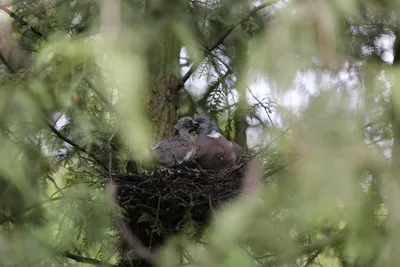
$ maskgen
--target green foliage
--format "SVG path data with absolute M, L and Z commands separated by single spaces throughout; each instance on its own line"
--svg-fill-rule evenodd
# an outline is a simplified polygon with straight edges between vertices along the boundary
M 168 95 L 161 99 L 167 103 L 179 103 L 179 113 L 192 116 L 207 112 L 215 119 L 230 139 L 240 139 L 240 128 L 247 129 L 247 144 L 258 145 L 253 151 L 262 159 L 262 186 L 258 195 L 240 198 L 215 209 L 212 224 L 194 239 L 196 222 L 188 216 L 185 231 L 171 238 L 161 250 L 157 261 L 160 266 L 194 265 L 199 266 L 396 266 L 399 261 L 399 182 L 400 132 L 398 80 L 399 44 L 398 8 L 395 1 L 265 1 L 263 9 L 254 9 L 245 1 L 123 1 L 119 7 L 117 1 L 13 1 L 12 12 L 13 35 L 22 51 L 27 50 L 32 58 L 26 58 L 28 69 L 12 65 L 14 54 L 6 54 L 6 38 L 0 38 L 1 65 L 0 72 L 0 236 L 0 266 L 81 266 L 119 263 L 117 236 L 110 215 L 110 204 L 103 190 L 112 172 L 125 172 L 128 160 L 151 162 L 152 133 L 160 128 L 148 119 L 149 100 L 178 71 L 165 66 L 177 66 L 180 58 L 172 52 L 177 44 L 187 50 L 183 75 L 189 70 L 190 79 L 181 81 L 184 86 L 172 84 L 170 90 L 180 90 L 180 100 Z M 153 215 L 143 214 L 137 222 L 154 224 L 150 231 L 162 236 L 164 230 Z M 257 100 L 251 82 L 254 76 L 268 82 L 257 91 L 264 96 Z M 302 100 L 297 109 L 286 106 L 283 100 L 292 97 L 296 91 Z M 169 64 L 155 67 L 154 53 Z M 195 83 L 200 80 L 207 84 L 200 91 Z

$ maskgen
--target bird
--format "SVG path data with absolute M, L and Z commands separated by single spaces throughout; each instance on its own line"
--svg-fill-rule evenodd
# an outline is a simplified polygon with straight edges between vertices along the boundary
M 204 114 L 195 118 L 195 121 L 199 124 L 198 128 L 197 133 L 199 136 L 205 135 L 216 138 L 223 139 L 227 140 L 225 136 L 223 136 L 215 121 L 210 118 L 210 116 Z M 233 149 L 235 153 L 237 162 L 240 163 L 246 160 L 247 156 L 245 155 L 245 151 L 240 145 L 235 142 L 231 141 L 229 141 L 232 145 Z
M 177 167 L 183 164 L 184 162 L 191 161 L 196 151 L 195 144 L 190 133 L 198 128 L 199 124 L 190 117 L 181 117 L 177 122 L 174 127 L 175 130 L 174 135 L 171 139 L 167 140 L 162 140 L 157 143 L 153 148 L 154 152 L 155 152 L 158 164 L 163 168 L 172 168 Z
M 211 170 L 218 170 L 226 168 L 231 166 L 235 164 L 236 160 L 235 152 L 233 150 L 232 145 L 229 141 L 211 137 L 209 136 L 198 136 L 195 141 L 196 153 L 194 157 L 195 163 L 204 169 Z
M 216 123 L 207 115 L 203 114 L 195 118 L 195 122 L 199 123 L 197 131 L 197 137 L 195 141 L 196 150 L 195 161 L 201 167 L 205 169 L 212 169 L 219 170 L 233 165 L 240 160 L 245 151 L 241 146 L 234 142 L 229 141 L 226 137 L 222 135 Z

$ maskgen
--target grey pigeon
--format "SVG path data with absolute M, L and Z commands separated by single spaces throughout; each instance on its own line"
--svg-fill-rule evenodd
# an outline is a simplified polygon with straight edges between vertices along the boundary
M 157 143 L 153 148 L 156 154 L 157 159 L 158 163 L 161 167 L 170 168 L 176 167 L 192 159 L 196 151 L 194 142 L 189 132 L 196 130 L 199 124 L 189 117 L 183 117 L 178 120 L 176 125 L 174 126 L 175 130 L 174 136 L 169 140 L 163 140 Z
M 210 118 L 210 116 L 204 114 L 195 118 L 195 121 L 199 123 L 199 126 L 197 132 L 198 136 L 208 136 L 220 139 L 226 140 L 228 141 L 225 136 L 223 136 L 215 121 Z M 231 141 L 229 141 L 232 145 L 232 147 L 235 153 L 236 159 L 236 161 L 240 163 L 241 161 L 246 159 L 245 151 L 240 145 L 235 142 Z
M 199 136 L 195 139 L 196 153 L 194 159 L 199 166 L 204 169 L 215 170 L 219 170 L 234 165 L 236 161 L 236 156 L 231 143 L 225 139 L 220 139 L 205 135 Z
M 207 135 L 211 137 L 218 138 L 226 139 L 222 134 L 215 121 L 211 119 L 208 115 L 201 115 L 195 118 L 195 122 L 199 123 L 199 128 L 198 126 L 197 134 L 200 136 L 207 136 Z
M 198 136 L 195 142 L 197 153 L 196 151 L 195 159 L 196 163 L 205 169 L 214 169 L 216 170 L 228 167 L 233 165 L 239 161 L 244 153 L 243 148 L 239 145 L 226 139 L 226 137 L 222 135 L 220 130 L 215 122 L 207 115 L 201 115 L 194 120 L 199 124 L 197 132 Z

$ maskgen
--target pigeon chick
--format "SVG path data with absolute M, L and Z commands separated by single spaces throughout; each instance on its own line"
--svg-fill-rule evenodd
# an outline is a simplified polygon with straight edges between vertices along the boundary
M 161 167 L 170 168 L 176 167 L 182 164 L 187 161 L 191 160 L 195 154 L 195 145 L 190 133 L 191 132 L 196 130 L 199 124 L 189 117 L 183 117 L 178 120 L 176 125 L 174 126 L 175 130 L 174 136 L 169 140 L 163 140 L 157 143 L 153 148 L 155 152 L 158 163 Z

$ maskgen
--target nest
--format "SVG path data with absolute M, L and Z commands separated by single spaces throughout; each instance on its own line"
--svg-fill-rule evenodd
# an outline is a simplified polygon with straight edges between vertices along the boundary
M 196 169 L 183 168 L 174 170 L 157 169 L 151 172 L 144 171 L 117 175 L 114 179 L 118 187 L 117 194 L 118 203 L 125 211 L 125 219 L 130 228 L 145 245 L 151 247 L 163 244 L 166 238 L 179 232 L 190 222 L 195 223 L 196 229 L 201 231 L 208 223 L 213 209 L 234 198 L 242 191 L 242 179 L 246 166 L 242 164 L 218 171 L 208 171 Z

